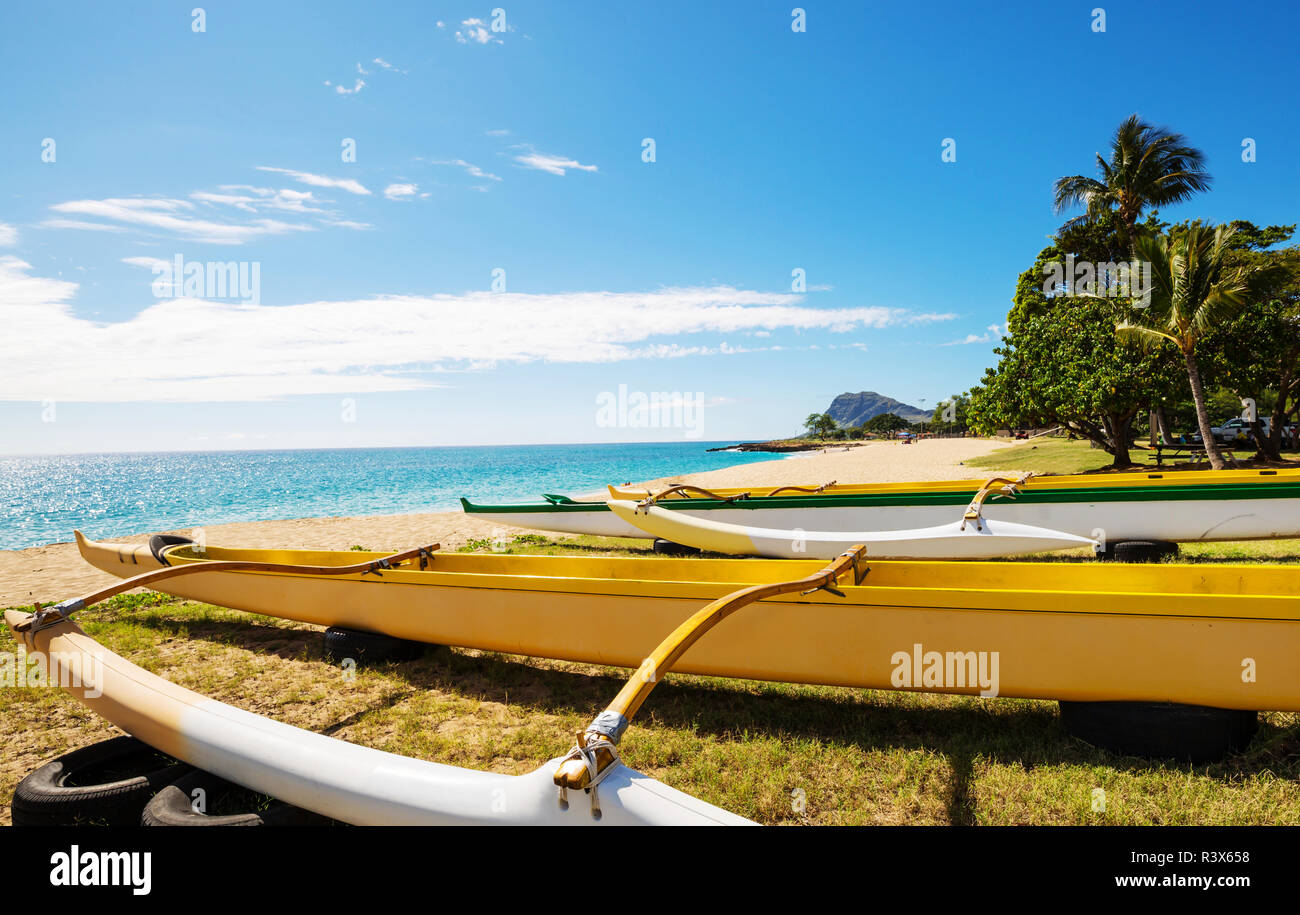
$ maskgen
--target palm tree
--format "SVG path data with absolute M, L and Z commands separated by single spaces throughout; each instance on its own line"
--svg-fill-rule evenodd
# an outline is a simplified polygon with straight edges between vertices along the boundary
M 1103 212 L 1114 211 L 1120 222 L 1120 231 L 1124 245 L 1131 246 L 1134 240 L 1134 227 L 1145 209 L 1179 203 L 1210 187 L 1211 178 L 1204 168 L 1204 157 L 1201 151 L 1187 144 L 1183 135 L 1149 124 L 1133 113 L 1119 125 L 1112 140 L 1109 161 L 1097 154 L 1097 178 L 1075 175 L 1058 178 L 1054 184 L 1054 203 L 1057 214 L 1077 204 L 1085 207 L 1085 214 L 1068 221 L 1066 226 L 1097 219 Z
M 1212 235 L 1204 228 L 1195 224 L 1174 241 L 1167 235 L 1140 235 L 1133 244 L 1137 256 L 1151 265 L 1151 299 L 1149 307 L 1136 309 L 1135 318 L 1117 325 L 1117 332 L 1133 336 L 1154 346 L 1170 341 L 1177 346 L 1184 360 L 1195 405 L 1200 434 L 1212 467 L 1217 470 L 1224 469 L 1225 463 L 1212 434 L 1195 349 L 1198 340 L 1213 327 L 1235 314 L 1243 306 L 1247 284 L 1241 268 L 1228 276 L 1225 269 L 1228 239 L 1234 234 L 1234 229 L 1219 227 Z

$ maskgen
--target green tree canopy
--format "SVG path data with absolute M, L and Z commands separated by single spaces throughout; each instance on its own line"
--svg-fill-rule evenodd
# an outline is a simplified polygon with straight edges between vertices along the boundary
M 804 422 L 804 426 L 810 436 L 823 439 L 834 433 L 838 427 L 836 421 L 827 413 L 814 413 L 809 415 Z
M 862 425 L 866 431 L 881 434 L 886 434 L 910 428 L 910 424 L 904 419 L 893 413 L 883 413 L 872 418 Z
M 1114 327 L 1130 313 L 1130 299 L 1060 294 L 1043 288 L 1052 264 L 1062 268 L 1068 255 L 1093 254 L 1113 244 L 1117 230 L 1111 219 L 1103 218 L 1094 223 L 1077 223 L 1039 253 L 1032 267 L 1020 274 L 1002 345 L 994 350 L 1000 362 L 986 372 L 981 387 L 972 391 L 968 412 L 970 427 L 986 434 L 1001 428 L 1058 425 L 1094 442 L 1113 456 L 1113 466 L 1122 467 L 1131 465 L 1128 450 L 1134 418 L 1154 400 L 1178 393 L 1182 387 L 1178 363 L 1170 354 L 1146 349 L 1134 341 L 1118 339 Z
M 1099 152 L 1096 157 L 1096 177 L 1074 175 L 1061 177 L 1053 184 L 1054 202 L 1058 213 L 1075 206 L 1083 206 L 1086 212 L 1066 225 L 1095 221 L 1104 214 L 1114 212 L 1122 239 L 1127 247 L 1135 238 L 1134 227 L 1146 209 L 1183 202 L 1196 193 L 1208 190 L 1212 179 L 1205 169 L 1203 152 L 1188 143 L 1183 135 L 1149 124 L 1134 113 L 1121 122 L 1111 139 L 1109 155 L 1104 158 Z

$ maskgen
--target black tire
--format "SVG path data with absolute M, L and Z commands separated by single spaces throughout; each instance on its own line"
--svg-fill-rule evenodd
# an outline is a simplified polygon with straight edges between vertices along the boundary
M 664 539 L 660 538 L 656 538 L 653 542 L 653 551 L 658 554 L 668 556 L 680 556 L 697 555 L 702 552 L 699 548 L 695 548 Z
M 346 659 L 353 659 L 359 663 L 373 663 L 391 661 L 408 661 L 420 658 L 428 646 L 424 643 L 391 637 L 383 634 L 337 627 L 329 627 L 324 634 L 323 644 L 326 657 L 339 664 Z
M 1097 553 L 1098 559 L 1120 562 L 1138 563 L 1143 562 L 1159 562 L 1178 555 L 1178 543 L 1162 541 L 1121 540 L 1107 544 L 1106 549 Z
M 141 809 L 159 789 L 183 775 L 190 768 L 133 737 L 121 736 L 80 748 L 43 765 L 26 776 L 15 788 L 12 805 L 12 823 L 17 826 L 116 825 L 138 825 Z
M 155 534 L 150 538 L 149 548 L 154 558 L 164 566 L 169 565 L 163 554 L 163 550 L 171 546 L 194 543 L 191 538 L 177 535 Z
M 260 795 L 203 770 L 193 770 L 157 793 L 148 803 L 139 817 L 138 824 L 145 826 L 298 826 L 332 825 L 335 821 L 315 813 Z M 200 789 L 206 794 L 205 805 L 207 809 L 232 808 L 241 812 L 217 814 L 195 811 L 192 801 L 193 792 Z
M 1198 764 L 1212 762 L 1242 750 L 1249 744 L 1258 727 L 1258 717 L 1256 712 L 1167 703 L 1111 702 L 1083 702 L 1059 701 L 1062 724 L 1071 735 L 1092 745 L 1118 754 L 1160 759 L 1171 759 Z

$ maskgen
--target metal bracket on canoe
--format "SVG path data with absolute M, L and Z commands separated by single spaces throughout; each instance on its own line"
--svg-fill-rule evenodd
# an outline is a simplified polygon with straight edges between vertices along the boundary
M 598 820 L 602 815 L 597 787 L 621 760 L 617 751 L 616 742 L 629 723 L 620 713 L 605 711 L 583 732 L 579 732 L 576 744 L 561 761 L 561 767 L 570 760 L 580 761 L 585 767 L 588 778 L 583 790 L 591 797 L 591 816 Z M 604 718 L 613 721 L 615 717 L 622 723 L 611 726 L 617 732 L 609 735 L 597 729 Z M 559 784 L 559 804 L 563 810 L 569 806 L 567 785 Z M 608 754 L 601 759 L 600 753 Z
M 31 633 L 35 633 L 70 619 L 72 613 L 79 611 L 86 606 L 84 600 L 77 598 L 50 605 L 42 608 L 38 601 L 35 605 L 35 611 L 29 619 L 15 626 L 16 630 Z
M 851 562 L 855 586 L 861 585 L 866 576 L 870 571 L 870 567 L 861 564 L 861 560 L 865 559 L 865 549 L 859 548 L 840 553 L 840 558 L 849 558 Z M 830 580 L 799 593 L 802 597 L 823 590 L 841 598 L 845 596 L 843 592 L 834 587 L 837 582 L 837 578 L 831 578 Z
M 959 529 L 964 530 L 967 521 L 974 521 L 977 530 L 982 530 L 982 509 L 985 501 L 990 498 L 1008 498 L 1013 499 L 1019 494 L 1019 487 L 1023 486 L 1034 476 L 1034 472 L 1028 472 L 1015 479 L 1000 477 L 991 478 L 983 485 L 966 509 Z

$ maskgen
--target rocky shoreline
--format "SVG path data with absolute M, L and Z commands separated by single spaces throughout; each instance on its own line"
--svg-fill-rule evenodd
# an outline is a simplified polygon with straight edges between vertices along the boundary
M 762 442 L 739 443 L 735 445 L 706 449 L 711 452 L 725 451 L 785 453 L 812 451 L 821 451 L 829 449 L 839 451 L 854 447 L 861 446 L 862 442 L 816 442 L 808 440 L 793 439 Z

